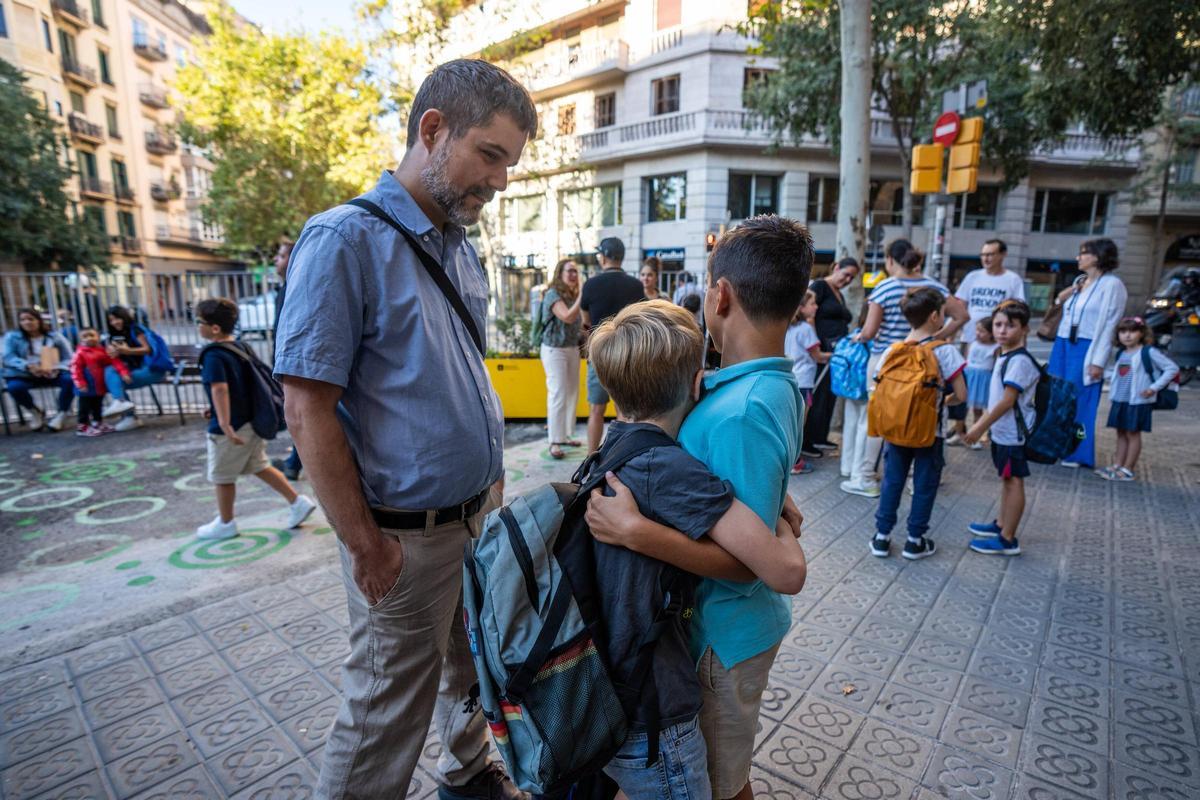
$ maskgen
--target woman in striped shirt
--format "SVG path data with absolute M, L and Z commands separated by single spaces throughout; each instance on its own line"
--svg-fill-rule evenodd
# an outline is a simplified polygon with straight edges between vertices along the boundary
M 900 309 L 901 300 L 912 290 L 927 287 L 935 288 L 947 299 L 944 308 L 946 323 L 934 338 L 949 342 L 969 319 L 969 313 L 963 301 L 952 295 L 946 286 L 935 279 L 926 277 L 921 272 L 924 256 L 908 239 L 896 239 L 887 246 L 885 267 L 889 277 L 877 285 L 868 296 L 868 311 L 858 341 L 870 343 L 871 357 L 868 363 L 868 386 L 873 390 L 875 372 L 882 356 L 889 346 L 905 339 L 911 330 Z M 878 437 L 868 437 L 865 424 L 861 424 L 855 432 L 855 454 L 861 452 L 848 480 L 841 484 L 842 491 L 872 497 L 879 496 L 879 487 L 874 475 L 882 443 Z

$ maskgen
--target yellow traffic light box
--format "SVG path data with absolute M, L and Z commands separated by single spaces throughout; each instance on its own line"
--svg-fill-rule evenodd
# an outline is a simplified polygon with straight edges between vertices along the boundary
M 910 191 L 914 194 L 935 194 L 941 191 L 943 154 L 944 148 L 939 144 L 915 145 L 912 150 L 912 170 L 910 184 Z
M 947 182 L 947 192 L 951 194 L 975 192 L 977 186 L 978 169 L 980 154 L 980 142 L 982 137 L 983 121 L 979 116 L 963 120 L 954 144 L 950 149 L 950 161 Z

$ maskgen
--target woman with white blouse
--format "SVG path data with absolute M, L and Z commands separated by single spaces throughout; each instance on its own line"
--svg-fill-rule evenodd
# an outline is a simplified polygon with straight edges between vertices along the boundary
M 1063 304 L 1063 313 L 1048 365 L 1049 373 L 1075 383 L 1077 391 L 1077 421 L 1084 426 L 1086 435 L 1074 452 L 1061 462 L 1064 467 L 1095 467 L 1095 424 L 1104 377 L 1104 369 L 1112 352 L 1115 329 L 1124 312 L 1128 296 L 1126 288 L 1120 278 L 1112 274 L 1119 264 L 1117 247 L 1111 239 L 1102 238 L 1085 241 L 1080 247 L 1078 265 L 1083 274 L 1056 298 L 1056 304 Z

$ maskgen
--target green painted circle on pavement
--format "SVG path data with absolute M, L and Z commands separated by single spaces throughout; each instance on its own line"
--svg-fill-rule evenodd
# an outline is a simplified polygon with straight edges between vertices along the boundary
M 181 547 L 169 556 L 168 561 L 172 566 L 184 569 L 207 569 L 239 565 L 255 561 L 279 550 L 291 542 L 292 534 L 285 530 L 265 528 L 243 529 L 236 538 L 210 541 L 196 540 Z
M 130 474 L 137 467 L 133 460 L 105 458 L 81 461 L 70 462 L 42 473 L 38 479 L 44 483 L 57 484 L 89 483 L 95 481 L 120 479 Z

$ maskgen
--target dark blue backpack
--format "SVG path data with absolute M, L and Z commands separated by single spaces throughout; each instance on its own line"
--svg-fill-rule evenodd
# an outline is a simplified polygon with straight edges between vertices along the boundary
M 1002 384 L 1012 356 L 1024 355 L 1035 365 L 1041 376 L 1036 386 L 1034 404 L 1037 415 L 1036 422 L 1032 430 L 1027 425 L 1018 402 L 1013 408 L 1018 430 L 1023 440 L 1026 458 L 1033 463 L 1053 464 L 1071 454 L 1086 436 L 1083 426 L 1076 421 L 1077 405 L 1077 390 L 1070 381 L 1049 374 L 1044 367 L 1026 349 L 1022 348 L 1003 356 L 1004 361 L 1001 367 L 1001 378 Z
M 866 400 L 868 396 L 867 383 L 867 374 L 870 349 L 865 343 L 855 342 L 853 338 L 858 332 L 857 328 L 847 336 L 840 339 L 836 344 L 829 363 L 831 379 L 831 390 L 834 395 L 857 401 Z
M 1178 376 L 1163 389 L 1157 393 L 1152 410 L 1177 410 L 1179 401 L 1177 388 Z M 1150 346 L 1143 346 L 1141 350 L 1141 356 L 1143 367 L 1153 384 L 1155 378 L 1155 366 L 1150 351 Z
M 251 394 L 252 416 L 250 422 L 255 433 L 264 440 L 273 440 L 279 432 L 287 429 L 284 414 L 284 397 L 282 388 L 272 375 L 271 368 L 261 361 L 249 347 L 239 342 L 215 342 L 204 347 L 200 354 L 201 364 L 207 353 L 214 349 L 220 349 L 238 356 L 247 368 L 242 373 Z

